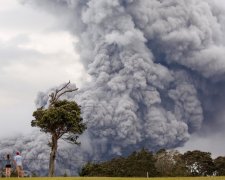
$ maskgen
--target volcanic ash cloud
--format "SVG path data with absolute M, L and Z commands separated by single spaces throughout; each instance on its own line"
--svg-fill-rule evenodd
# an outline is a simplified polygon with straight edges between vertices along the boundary
M 189 138 L 191 134 L 198 131 L 205 124 L 216 126 L 212 119 L 216 122 L 221 108 L 211 108 L 219 105 L 224 107 L 223 98 L 217 98 L 223 96 L 225 65 L 225 48 L 224 43 L 225 31 L 225 12 L 219 1 L 201 0 L 109 0 L 25 0 L 26 3 L 41 7 L 57 16 L 62 26 L 66 28 L 80 40 L 75 49 L 80 53 L 82 63 L 92 78 L 91 82 L 82 87 L 74 97 L 66 97 L 75 100 L 82 106 L 83 117 L 89 127 L 83 138 L 88 144 L 80 148 L 79 153 L 87 158 L 106 158 L 115 155 L 122 155 L 143 147 L 155 150 L 162 148 L 171 148 L 182 146 Z M 47 92 L 38 96 L 38 105 L 47 105 Z

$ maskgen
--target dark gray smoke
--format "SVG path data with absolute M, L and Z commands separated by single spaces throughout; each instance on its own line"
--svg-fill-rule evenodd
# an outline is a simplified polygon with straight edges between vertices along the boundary
M 79 148 L 71 146 L 70 151 L 60 151 L 62 159 L 67 159 L 68 153 L 74 152 L 73 157 L 82 158 L 79 163 L 70 165 L 78 167 L 84 159 L 101 159 L 129 153 L 134 150 L 144 147 L 154 151 L 160 148 L 173 148 L 181 146 L 188 140 L 191 134 L 200 130 L 209 133 L 209 126 L 212 131 L 220 126 L 224 127 L 224 121 L 221 122 L 221 115 L 225 106 L 224 101 L 225 83 L 225 9 L 218 0 L 108 0 L 25 0 L 27 4 L 36 5 L 54 14 L 59 18 L 61 25 L 68 29 L 75 36 L 79 38 L 79 43 L 75 46 L 81 56 L 81 60 L 87 71 L 92 76 L 92 81 L 81 88 L 77 94 L 67 98 L 74 99 L 82 106 L 83 116 L 88 125 L 88 129 L 82 138 L 85 145 Z M 46 105 L 49 91 L 38 96 L 37 105 Z

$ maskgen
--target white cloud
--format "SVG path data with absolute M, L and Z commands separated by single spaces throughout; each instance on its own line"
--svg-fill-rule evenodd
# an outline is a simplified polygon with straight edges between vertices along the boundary
M 77 43 L 77 40 L 69 34 L 69 33 L 57 28 L 56 20 L 51 16 L 43 12 L 33 10 L 32 8 L 24 6 L 13 0 L 1 0 L 0 3 L 0 82 L 1 86 L 0 91 L 0 137 L 11 135 L 17 132 L 29 132 L 31 129 L 30 122 L 32 119 L 32 112 L 35 110 L 34 103 L 38 91 L 44 91 L 53 86 L 55 86 L 68 81 L 69 79 L 72 83 L 76 83 L 79 87 L 89 78 L 79 60 L 79 55 L 74 50 L 73 43 Z
M 34 49 L 40 52 L 45 53 L 57 53 L 57 52 L 70 54 L 76 56 L 78 55 L 74 53 L 73 42 L 77 42 L 77 40 L 67 32 L 63 31 L 59 31 L 61 32 L 54 32 L 42 34 L 41 33 L 37 34 L 30 34 L 29 37 L 30 41 L 24 43 L 18 46 L 25 49 Z
M 18 1 L 12 0 L 1 0 L 0 3 L 0 11 L 6 11 L 10 10 L 15 9 L 18 7 L 19 3 Z

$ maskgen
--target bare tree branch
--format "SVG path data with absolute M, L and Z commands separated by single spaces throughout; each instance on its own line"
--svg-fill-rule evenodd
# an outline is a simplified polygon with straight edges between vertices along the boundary
M 67 87 L 68 87 L 69 83 L 70 85 L 70 80 L 69 82 L 65 84 L 62 88 L 58 90 L 56 88 L 56 93 L 60 92 L 61 91 Z
M 70 83 L 70 80 L 69 82 L 65 84 L 62 88 L 54 90 L 56 91 L 54 92 L 53 92 L 49 95 L 51 99 L 50 100 L 50 106 L 52 106 L 57 100 L 58 102 L 58 100 L 62 95 L 66 93 L 71 92 L 78 90 L 78 88 L 73 89 L 69 89 L 68 87 Z M 68 90 L 65 90 L 66 89 Z

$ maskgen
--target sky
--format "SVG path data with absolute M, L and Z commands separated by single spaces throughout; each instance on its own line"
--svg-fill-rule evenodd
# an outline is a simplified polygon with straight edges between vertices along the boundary
M 39 91 L 45 91 L 49 88 L 70 81 L 80 87 L 87 77 L 83 67 L 79 62 L 79 56 L 73 48 L 73 43 L 77 43 L 77 40 L 66 31 L 62 29 L 60 29 L 55 18 L 49 14 L 39 11 L 25 5 L 20 4 L 19 1 L 13 0 L 1 0 L 0 3 L 0 86 L 0 137 L 7 137 L 10 135 L 17 133 L 26 133 L 32 130 L 30 123 L 33 118 L 32 113 L 35 109 L 35 99 Z
M 47 13 L 25 5 L 20 4 L 18 0 L 0 0 L 0 86 L 0 137 L 8 137 L 17 133 L 29 133 L 34 129 L 29 125 L 33 118 L 32 113 L 35 109 L 35 99 L 39 91 L 46 91 L 47 89 L 69 81 L 76 84 L 78 88 L 82 87 L 82 84 L 87 81 L 89 77 L 81 63 L 79 54 L 74 49 L 74 43 L 78 43 L 77 39 L 67 31 L 60 26 L 56 18 Z M 223 142 L 224 133 L 206 135 L 197 132 L 191 136 L 189 141 L 182 147 L 177 149 L 182 151 L 198 149 L 212 152 L 214 156 L 225 155 L 224 150 L 225 146 Z

